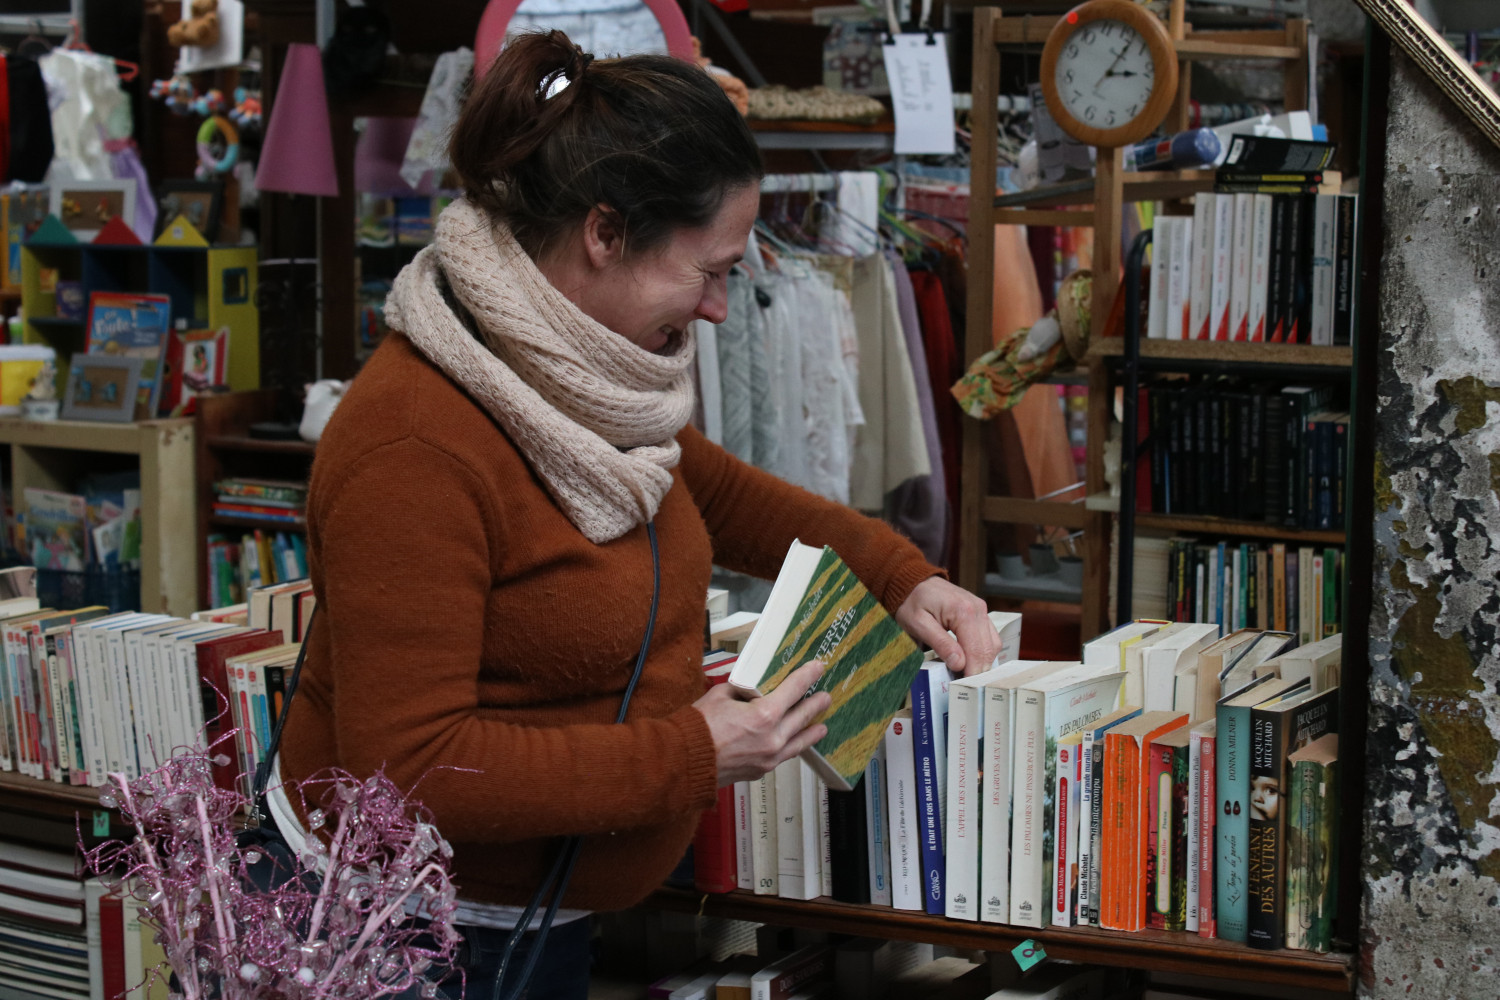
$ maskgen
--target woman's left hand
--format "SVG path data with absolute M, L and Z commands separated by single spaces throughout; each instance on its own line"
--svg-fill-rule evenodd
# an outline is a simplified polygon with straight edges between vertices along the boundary
M 917 585 L 897 611 L 896 620 L 913 638 L 931 647 L 953 672 L 968 675 L 980 673 L 990 668 L 1000 649 L 998 633 L 988 618 L 986 601 L 939 577 L 930 577 Z

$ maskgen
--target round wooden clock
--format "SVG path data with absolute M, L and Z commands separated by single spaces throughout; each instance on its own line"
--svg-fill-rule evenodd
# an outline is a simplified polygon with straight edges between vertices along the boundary
M 1100 147 L 1120 147 L 1149 137 L 1164 118 L 1177 90 L 1178 63 L 1174 45 L 1163 23 L 1147 9 L 1129 0 L 1087 0 L 1062 17 L 1050 32 L 1042 54 L 1041 81 L 1049 113 L 1063 130 L 1083 142 Z

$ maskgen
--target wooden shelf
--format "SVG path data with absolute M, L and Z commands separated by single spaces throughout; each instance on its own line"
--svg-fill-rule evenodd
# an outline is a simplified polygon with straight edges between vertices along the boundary
M 1343 546 L 1346 542 L 1346 533 L 1341 530 L 1318 530 L 1291 528 L 1271 523 L 1242 521 L 1208 516 L 1163 514 L 1138 512 L 1135 516 L 1136 527 L 1182 532 L 1225 535 L 1254 538 L 1280 539 L 1289 542 L 1317 543 Z
M 1259 951 L 1240 944 L 1179 932 L 1151 931 L 1128 933 L 1082 928 L 1036 930 L 1012 926 L 961 921 L 885 907 L 838 903 L 825 898 L 807 902 L 755 895 L 742 891 L 716 895 L 663 887 L 646 900 L 646 905 L 660 909 L 895 940 L 916 940 L 958 948 L 1005 952 L 1027 939 L 1043 944 L 1048 957 L 1123 967 L 1217 977 L 1291 987 L 1348 992 L 1353 986 L 1354 956 L 1340 953 L 1323 955 L 1295 950 Z
M 1131 202 L 1182 199 L 1213 190 L 1215 179 L 1213 169 L 1196 169 L 1131 172 L 1123 172 L 1123 202 Z M 1009 222 L 1012 218 L 1006 213 L 1019 210 L 1018 206 L 1032 207 L 1049 206 L 1092 205 L 1096 195 L 1093 177 L 1051 185 L 1022 192 L 997 196 L 996 208 L 1005 209 L 997 223 Z M 1068 225 L 1091 227 L 1094 223 L 1093 209 L 1056 214 L 1062 217 L 1055 221 L 1041 219 L 1029 224 L 1046 225 Z
M 1277 364 L 1292 366 L 1324 366 L 1335 369 L 1352 367 L 1353 349 L 1347 346 L 1328 347 L 1311 345 L 1187 340 L 1141 340 L 1140 357 L 1205 362 Z M 1116 337 L 1091 340 L 1088 350 L 1088 358 L 1111 358 L 1124 356 L 1124 339 Z
M 71 785 L 35 778 L 15 772 L 0 772 L 0 803 L 5 803 L 7 810 L 24 801 L 32 805 L 44 803 L 50 807 L 45 811 L 71 813 L 78 810 L 100 809 L 99 788 Z
M 1032 524 L 1075 529 L 1087 528 L 1091 512 L 1084 503 L 1052 500 L 1039 500 L 991 495 L 983 498 L 981 505 L 983 519 L 990 523 L 1013 524 Z
M 249 517 L 245 518 L 233 517 L 220 514 L 209 514 L 206 518 L 208 525 L 247 530 L 278 531 L 292 531 L 302 533 L 306 533 L 306 523 L 304 518 L 291 522 L 270 519 Z
M 206 440 L 208 447 L 233 451 L 312 456 L 315 452 L 315 444 L 304 441 L 262 439 L 241 435 L 221 435 L 210 435 Z

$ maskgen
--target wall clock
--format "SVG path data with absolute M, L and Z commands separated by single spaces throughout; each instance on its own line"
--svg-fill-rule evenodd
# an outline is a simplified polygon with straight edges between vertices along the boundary
M 1109 148 L 1131 144 L 1150 136 L 1163 120 L 1177 92 L 1178 60 L 1171 37 L 1162 22 L 1147 9 L 1129 0 L 1088 0 L 1060 18 L 1049 35 L 1042 56 L 1041 81 L 1049 113 L 1062 129 L 1084 143 Z

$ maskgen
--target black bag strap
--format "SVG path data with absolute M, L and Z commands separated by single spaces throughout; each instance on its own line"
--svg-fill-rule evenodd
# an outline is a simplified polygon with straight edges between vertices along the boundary
M 272 768 L 278 751 L 287 717 L 297 689 L 307 650 L 313 624 L 317 617 L 317 608 L 315 604 L 303 629 L 301 646 L 264 756 L 257 766 L 252 787 L 252 824 L 261 825 L 269 821 L 269 813 L 266 802 L 266 790 Z
M 552 867 L 523 912 L 506 943 L 491 984 L 491 1000 L 520 1000 L 534 971 L 581 848 L 582 839 L 578 834 L 564 838 Z M 626 689 L 615 723 L 623 723 L 634 691 L 641 676 L 656 624 L 661 586 L 661 571 L 657 536 L 654 522 L 647 522 L 653 565 L 653 590 L 649 616 L 642 644 L 636 658 L 632 677 Z M 499 992 L 508 966 L 516 948 L 540 905 L 550 892 L 551 896 L 524 966 L 513 989 L 503 999 Z

